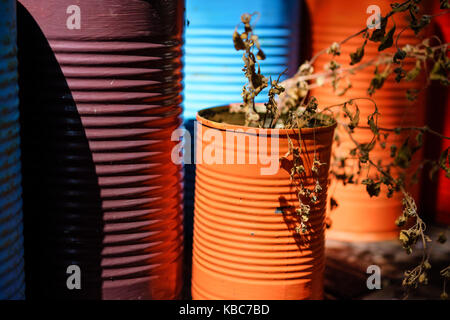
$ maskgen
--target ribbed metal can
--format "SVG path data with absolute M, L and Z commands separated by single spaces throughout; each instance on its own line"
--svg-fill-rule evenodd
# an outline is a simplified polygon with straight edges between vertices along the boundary
M 149 1 L 102 0 L 98 1 L 47 1 L 43 3 L 30 0 L 22 0 L 19 9 L 19 57 L 21 76 L 21 108 L 23 123 L 24 189 L 25 236 L 32 297 L 46 297 L 85 299 L 178 299 L 182 288 L 183 234 L 183 212 L 182 167 L 172 161 L 171 154 L 176 142 L 171 140 L 171 134 L 181 125 L 182 53 L 184 2 L 179 0 Z M 82 288 L 75 287 L 78 279 Z
M 363 184 L 348 184 L 343 186 L 341 182 L 333 181 L 330 187 L 330 194 L 339 204 L 329 215 L 332 221 L 331 227 L 327 232 L 327 238 L 351 241 L 372 241 L 393 239 L 397 237 L 399 230 L 395 223 L 396 218 L 402 213 L 402 195 L 396 192 L 392 198 L 387 198 L 385 188 L 378 197 L 370 197 Z M 307 10 L 310 16 L 311 26 L 311 56 L 329 47 L 332 43 L 341 41 L 363 29 L 369 16 L 366 12 L 369 5 L 378 5 L 383 16 L 391 10 L 390 1 L 339 1 L 307 0 Z M 420 77 L 408 82 L 403 80 L 398 84 L 394 79 L 396 75 L 391 75 L 385 82 L 382 89 L 378 90 L 372 97 L 376 103 L 380 114 L 378 121 L 378 126 L 389 128 L 424 125 L 426 92 L 422 91 L 415 102 L 407 101 L 406 90 L 422 90 L 424 78 Z M 339 97 L 330 84 L 311 90 L 311 94 L 316 97 L 322 107 L 333 105 L 355 98 L 368 97 L 367 90 L 374 75 L 374 66 L 359 70 L 353 75 L 348 76 L 353 87 L 343 95 Z M 389 148 L 393 143 L 399 147 L 406 137 L 404 134 L 396 135 L 392 133 L 388 136 L 386 150 L 377 145 L 371 153 L 371 160 L 385 164 L 391 161 Z M 341 54 L 333 59 L 344 68 L 350 67 L 350 54 L 363 44 L 363 37 L 359 36 L 348 41 L 341 46 Z M 348 156 L 348 151 L 355 147 L 344 130 L 336 130 L 340 140 L 339 146 L 335 145 L 334 152 L 337 157 Z M 374 110 L 374 104 L 367 100 L 355 100 L 361 112 L 360 118 L 364 122 Z M 418 44 L 421 40 L 410 30 L 405 30 L 398 40 L 398 47 L 402 48 L 405 44 Z M 367 42 L 362 63 L 375 59 L 379 54 L 378 49 L 379 43 Z M 326 64 L 334 58 L 328 54 L 322 54 L 314 63 L 315 72 L 323 71 Z M 360 142 L 370 142 L 373 136 L 370 130 L 357 129 L 353 137 Z M 395 16 L 396 30 L 402 30 L 410 24 L 406 19 Z M 346 172 L 357 174 L 358 164 L 349 160 L 346 163 Z M 420 184 L 416 184 L 408 190 L 418 200 Z M 415 156 L 413 167 L 421 161 L 423 152 L 418 152 Z M 411 61 L 405 61 L 404 70 L 410 70 L 415 66 Z M 391 28 L 393 21 L 389 21 L 387 31 Z M 391 48 L 385 51 L 392 52 L 396 48 Z M 345 86 L 344 79 L 340 85 Z
M 265 300 L 292 299 L 322 299 L 323 293 L 325 211 L 328 173 L 334 126 L 301 130 L 301 141 L 296 140 L 300 133 L 295 130 L 268 130 L 251 128 L 212 121 L 206 118 L 207 112 L 223 111 L 228 107 L 218 107 L 199 112 L 197 132 L 197 166 L 195 200 L 192 285 L 192 299 L 261 299 Z M 292 166 L 292 155 L 281 161 L 280 157 L 286 155 L 289 149 L 288 135 L 296 148 L 300 144 L 302 149 L 301 158 L 305 168 L 303 183 L 306 188 L 313 189 L 316 179 L 311 169 L 314 157 L 323 163 L 319 170 L 318 180 L 323 189 L 316 203 L 312 204 L 306 233 L 299 233 L 295 230 L 300 221 L 294 209 L 298 207 L 297 191 L 289 176 Z M 263 169 L 271 166 L 263 158 L 260 148 L 268 149 L 277 170 L 265 173 Z M 212 161 L 205 157 L 209 154 L 234 159 L 234 164 L 218 158 Z
M 281 0 L 277 1 L 259 0 L 236 0 L 224 1 L 190 0 L 186 4 L 186 18 L 188 22 L 185 33 L 185 65 L 184 110 L 185 126 L 192 138 L 194 134 L 193 125 L 197 111 L 204 108 L 240 101 L 242 88 L 246 81 L 241 69 L 243 65 L 242 54 L 235 50 L 232 40 L 233 31 L 239 22 L 242 14 L 258 12 L 260 17 L 254 17 L 255 25 L 255 32 L 260 38 L 260 42 L 266 56 L 266 60 L 260 61 L 262 73 L 268 77 L 277 78 L 284 70 L 288 69 L 287 74 L 293 74 L 297 70 L 300 42 L 300 0 Z M 195 178 L 195 164 L 186 164 L 184 168 L 185 174 L 185 193 L 186 237 L 192 237 L 192 220 L 194 206 Z M 263 102 L 268 93 L 265 89 L 257 98 L 257 102 Z M 191 243 L 187 243 L 188 250 Z
M 18 86 L 16 31 L 16 5 L 14 0 L 0 1 L 0 300 L 15 299 L 25 299 L 25 285 L 23 239 L 22 206 L 22 200 L 20 152 L 20 142 Z
M 443 170 L 440 170 L 438 174 L 437 190 L 436 195 L 436 208 L 435 221 L 444 225 L 450 226 L 450 178 L 448 178 Z M 443 127 L 442 133 L 449 138 L 450 134 L 450 94 L 447 89 L 446 96 L 446 103 L 444 107 L 444 115 L 442 118 L 433 113 L 433 117 L 435 121 L 439 121 L 441 126 Z M 447 43 L 450 41 L 450 19 L 448 15 L 443 15 L 438 17 L 436 23 L 439 30 L 442 36 L 443 41 Z M 441 152 L 450 147 L 450 140 L 443 139 L 441 143 Z M 439 14 L 443 10 L 436 10 L 435 14 Z M 442 86 L 439 87 L 439 92 L 442 92 Z M 435 3 L 435 6 L 438 7 L 439 3 Z
M 259 18 L 255 17 L 255 32 L 260 38 L 261 45 L 267 57 L 265 61 L 261 61 L 261 71 L 265 76 L 275 78 L 287 68 L 289 74 L 294 74 L 298 66 L 299 47 L 300 1 L 296 0 L 282 0 L 278 1 L 260 0 L 253 1 L 245 0 L 216 1 L 200 0 L 189 0 L 186 5 L 186 16 L 188 23 L 186 30 L 185 59 L 185 109 L 184 114 L 186 119 L 195 118 L 196 112 L 202 108 L 220 105 L 241 100 L 242 87 L 246 81 L 242 71 L 242 54 L 234 49 L 232 38 L 233 31 L 238 24 L 243 13 L 259 12 Z M 268 90 L 264 90 L 256 100 L 262 102 Z
M 443 170 L 439 172 L 438 177 L 436 200 L 436 210 L 435 221 L 440 224 L 450 226 L 450 178 L 448 178 Z M 450 101 L 448 101 L 446 107 L 445 116 L 446 122 L 443 134 L 450 137 L 450 125 L 449 121 L 450 117 Z M 442 152 L 448 148 L 450 148 L 450 144 L 446 141 L 442 143 Z

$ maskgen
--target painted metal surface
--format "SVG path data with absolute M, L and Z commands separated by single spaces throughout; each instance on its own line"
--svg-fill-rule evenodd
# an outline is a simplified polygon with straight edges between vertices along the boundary
M 249 136 L 238 146 L 226 137 L 227 133 L 240 127 L 208 120 L 198 115 L 199 126 L 197 137 L 197 156 L 201 153 L 206 156 L 212 149 L 223 147 L 222 153 L 225 157 L 229 150 L 233 151 L 235 159 L 246 159 L 246 164 L 218 164 L 205 161 L 197 164 L 195 199 L 192 292 L 192 299 L 260 299 L 265 300 L 288 299 L 322 299 L 323 289 L 325 213 L 328 172 L 328 165 L 321 166 L 319 172 L 319 181 L 324 187 L 318 202 L 311 204 L 311 212 L 307 233 L 299 234 L 294 230 L 300 222 L 295 210 L 298 205 L 296 188 L 290 182 L 290 172 L 292 165 L 292 157 L 281 161 L 276 157 L 276 166 L 279 170 L 270 175 L 261 175 L 261 168 L 268 167 L 256 155 L 258 148 L 249 146 L 253 136 L 258 146 L 261 133 L 260 129 L 254 129 L 255 133 L 237 133 Z M 308 188 L 313 188 L 315 182 L 311 169 L 314 154 L 322 163 L 329 163 L 334 126 L 323 128 L 302 130 L 302 153 L 301 158 L 305 168 L 304 185 Z M 293 130 L 279 130 L 279 139 L 268 135 L 267 145 L 270 149 L 275 138 L 279 141 L 279 156 L 288 152 L 288 134 L 298 148 L 297 141 L 294 137 L 299 135 Z M 249 159 L 255 155 L 257 160 L 254 164 L 249 164 Z M 208 135 L 216 137 L 211 140 L 205 139 Z
M 435 221 L 443 225 L 450 226 L 450 177 L 446 177 L 445 171 L 441 170 L 438 172 L 436 199 L 436 208 Z M 447 89 L 445 97 L 442 97 L 442 86 L 438 86 L 439 93 L 436 92 L 438 96 L 436 100 L 442 101 L 446 100 L 443 112 L 443 117 L 439 114 L 432 112 L 434 120 L 440 124 L 443 129 L 441 132 L 446 136 L 450 136 L 450 94 Z M 436 24 L 444 42 L 448 43 L 450 40 L 450 19 L 448 15 L 444 15 L 437 17 Z M 443 139 L 441 142 L 441 152 L 450 147 L 450 140 Z M 436 8 L 434 12 L 437 14 L 443 11 Z M 435 3 L 435 7 L 439 7 L 439 3 Z M 437 97 L 432 97 L 433 99 Z
M 181 65 L 184 2 L 176 0 L 146 1 L 105 0 L 95 1 L 73 1 L 48 1 L 44 3 L 28 0 L 22 0 L 19 15 L 19 48 L 22 67 L 21 81 L 22 108 L 24 127 L 24 210 L 28 230 L 25 235 L 26 245 L 30 249 L 31 295 L 80 299 L 174 299 L 179 297 L 182 285 L 183 235 L 183 212 L 182 167 L 171 162 L 171 152 L 176 143 L 171 141 L 171 133 L 181 125 L 182 79 Z M 69 276 L 66 272 L 69 265 L 79 265 L 81 273 L 81 290 L 69 290 L 66 282 Z M 77 14 L 81 17 L 78 25 Z
M 213 1 L 203 0 L 189 0 L 186 4 L 186 17 L 189 22 L 186 28 L 185 61 L 185 108 L 184 115 L 186 119 L 195 118 L 196 112 L 203 108 L 241 101 L 242 86 L 246 82 L 242 72 L 242 54 L 235 50 L 232 41 L 232 34 L 243 13 L 252 13 L 256 11 L 260 13 L 260 18 L 256 20 L 255 31 L 260 37 L 262 47 L 268 59 L 261 62 L 261 70 L 264 75 L 275 78 L 287 68 L 290 74 L 294 74 L 298 66 L 299 28 L 300 0 L 283 0 L 279 1 L 259 0 L 254 1 L 246 0 Z M 267 89 L 256 99 L 259 103 L 265 99 Z
M 387 190 L 383 189 L 379 197 L 369 197 L 363 184 L 343 186 L 340 182 L 333 181 L 329 193 L 338 201 L 338 207 L 329 213 L 332 223 L 331 227 L 327 232 L 327 238 L 351 241 L 372 241 L 393 239 L 397 237 L 399 230 L 395 224 L 395 220 L 402 213 L 402 194 L 396 193 L 390 200 L 386 196 Z M 390 9 L 389 1 L 358 1 L 332 2 L 320 0 L 306 0 L 311 23 L 311 56 L 328 47 L 334 42 L 342 40 L 364 28 L 368 17 L 366 10 L 369 5 L 375 4 L 380 6 L 382 15 Z M 417 126 L 424 125 L 425 92 L 422 92 L 417 101 L 411 102 L 406 99 L 406 89 L 422 89 L 424 80 L 420 77 L 410 82 L 403 81 L 398 84 L 392 75 L 380 90 L 373 95 L 380 113 L 379 122 L 380 127 Z M 329 84 L 312 90 L 311 94 L 317 98 L 321 106 L 328 106 L 343 102 L 351 98 L 368 97 L 367 90 L 373 77 L 374 67 L 360 70 L 349 78 L 353 86 L 344 96 L 337 96 Z M 362 38 L 357 37 L 342 45 L 340 55 L 335 60 L 342 65 L 342 68 L 349 67 L 350 60 L 349 55 L 357 49 L 363 42 Z M 345 156 L 354 145 L 347 136 L 346 131 L 338 131 L 342 143 L 334 148 L 335 154 Z M 376 163 L 379 159 L 384 163 L 391 160 L 389 151 L 377 146 L 370 156 Z M 404 31 L 398 41 L 398 47 L 422 41 L 415 37 L 412 31 Z M 378 44 L 369 41 L 366 46 L 363 63 L 378 56 Z M 372 102 L 360 100 L 358 106 L 361 112 L 360 119 L 365 119 L 374 109 Z M 332 59 L 326 54 L 319 57 L 314 64 L 315 70 L 320 71 Z M 360 141 L 370 141 L 372 137 L 369 130 L 355 130 L 355 137 Z M 405 136 L 391 134 L 387 142 L 387 149 L 392 144 L 401 144 Z M 357 163 L 346 161 L 347 173 L 357 173 Z M 396 18 L 395 22 L 397 30 L 401 30 L 408 25 L 408 21 Z M 419 184 L 409 190 L 417 200 L 419 192 Z M 413 68 L 412 62 L 405 62 L 404 67 L 407 71 Z M 420 151 L 415 157 L 415 161 L 419 162 L 422 156 Z
M 0 4 L 0 300 L 11 299 L 24 299 L 25 293 L 23 246 L 22 199 L 20 154 L 20 148 L 18 94 L 18 86 L 16 34 L 16 6 L 14 0 L 2 0 Z
M 241 101 L 242 86 L 246 81 L 242 71 L 242 54 L 235 50 L 232 41 L 232 34 L 243 13 L 252 13 L 256 11 L 260 13 L 259 19 L 255 18 L 255 31 L 260 37 L 261 44 L 266 55 L 266 60 L 261 62 L 261 68 L 263 75 L 275 78 L 288 67 L 288 74 L 294 74 L 298 66 L 300 30 L 300 0 L 282 0 L 278 1 L 258 0 L 237 0 L 223 1 L 189 0 L 186 4 L 186 18 L 188 22 L 185 33 L 185 63 L 184 110 L 185 126 L 193 138 L 193 122 L 197 111 L 204 108 Z M 189 239 L 192 235 L 192 221 L 194 207 L 195 177 L 195 164 L 186 164 L 184 168 L 186 235 L 188 237 L 187 250 L 190 251 Z M 255 101 L 262 102 L 268 96 L 265 89 Z M 187 261 L 191 260 L 188 255 Z

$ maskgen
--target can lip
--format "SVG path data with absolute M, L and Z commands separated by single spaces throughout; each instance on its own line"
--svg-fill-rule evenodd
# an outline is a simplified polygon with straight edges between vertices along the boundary
M 276 130 L 279 135 L 297 134 L 301 129 L 301 134 L 323 133 L 332 131 L 336 128 L 337 124 L 335 121 L 332 125 L 314 128 L 290 129 L 280 129 L 264 128 L 250 127 L 242 125 L 237 125 L 217 122 L 206 118 L 207 114 L 213 112 L 222 112 L 230 108 L 233 104 L 223 105 L 224 106 L 211 107 L 199 110 L 196 115 L 196 120 L 204 126 L 207 126 L 211 128 L 227 131 L 228 130 L 236 130 L 240 129 L 245 131 L 246 130 L 251 129 L 255 130 L 257 134 L 262 133 L 266 134 Z

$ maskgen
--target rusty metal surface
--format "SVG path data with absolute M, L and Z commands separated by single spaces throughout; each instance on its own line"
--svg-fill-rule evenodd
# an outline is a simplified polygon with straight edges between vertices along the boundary
M 16 12 L 15 1 L 11 0 L 0 1 L 0 300 L 9 299 L 24 299 L 25 290 L 24 275 L 23 244 L 23 234 L 22 214 L 20 150 L 19 121 L 17 73 L 16 20 Z
M 77 1 L 81 17 L 80 29 L 67 29 L 66 23 L 71 14 L 65 13 L 72 1 L 48 1 L 39 4 L 30 0 L 22 0 L 19 9 L 19 43 L 21 71 L 21 106 L 24 124 L 23 145 L 25 178 L 24 182 L 25 242 L 34 251 L 30 255 L 30 280 L 32 297 L 42 296 L 96 299 L 172 299 L 180 297 L 182 282 L 183 228 L 181 167 L 171 162 L 171 151 L 176 142 L 171 141 L 171 133 L 181 125 L 182 52 L 183 1 L 127 1 L 121 0 Z M 73 264 L 80 266 L 82 290 L 68 290 L 66 268 Z

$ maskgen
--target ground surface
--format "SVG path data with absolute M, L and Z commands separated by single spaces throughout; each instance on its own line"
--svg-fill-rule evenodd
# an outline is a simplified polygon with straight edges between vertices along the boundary
M 352 243 L 328 240 L 326 244 L 326 254 L 327 258 L 325 276 L 325 299 L 362 299 L 366 300 L 379 299 L 403 299 L 405 292 L 401 285 L 404 271 L 415 266 L 421 259 L 421 250 L 416 249 L 411 255 L 407 255 L 398 241 L 390 241 L 361 243 Z M 430 260 L 432 267 L 429 277 L 429 284 L 420 288 L 409 295 L 407 299 L 439 299 L 442 289 L 442 279 L 438 272 L 450 263 L 450 238 L 444 245 L 436 242 L 431 251 Z M 366 268 L 371 265 L 379 265 L 381 272 L 381 290 L 369 290 L 366 283 L 369 275 Z M 443 229 L 433 225 L 429 233 L 434 241 Z M 450 234 L 447 230 L 447 238 Z

